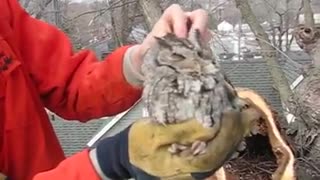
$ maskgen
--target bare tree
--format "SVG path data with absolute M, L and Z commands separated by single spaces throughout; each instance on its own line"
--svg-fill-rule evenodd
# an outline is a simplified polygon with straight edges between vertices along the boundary
M 19 1 L 23 7 L 27 9 L 28 8 L 30 3 L 32 0 L 19 0 Z
M 41 19 L 47 6 L 53 1 L 51 0 L 44 0 L 46 1 L 41 1 L 39 4 L 39 8 L 40 8 L 37 12 L 33 12 L 30 14 L 35 16 L 35 18 L 40 19 Z
M 139 0 L 139 3 L 140 5 L 146 20 L 148 27 L 150 31 L 151 29 L 155 24 L 161 16 L 163 11 L 161 6 L 159 0 Z
M 309 179 L 312 177 L 320 177 L 319 163 L 320 155 L 320 120 L 319 101 L 320 97 L 318 92 L 320 92 L 319 80 L 320 76 L 320 65 L 315 65 L 315 68 L 308 70 L 302 83 L 295 89 L 295 93 L 292 92 L 290 88 L 287 80 L 279 66 L 274 48 L 270 46 L 270 42 L 267 35 L 263 30 L 252 11 L 248 0 L 235 0 L 237 6 L 240 10 L 244 18 L 247 22 L 254 33 L 263 52 L 263 56 L 266 61 L 272 77 L 280 95 L 281 100 L 285 105 L 296 117 L 295 122 L 290 124 L 290 126 L 284 126 L 288 122 L 282 121 L 282 128 L 287 130 L 293 149 L 297 152 L 298 168 L 297 174 L 299 178 L 305 179 Z M 299 27 L 297 28 L 298 34 L 295 34 L 300 47 L 303 47 L 315 59 L 320 59 L 320 52 L 318 49 L 320 46 L 320 32 L 314 29 Z M 306 39 L 300 39 L 304 37 Z
M 121 46 L 127 43 L 127 39 L 131 31 L 134 24 L 136 15 L 140 13 L 139 10 L 137 0 L 135 3 L 131 0 L 125 0 L 120 3 L 122 6 L 119 8 L 115 9 L 111 9 L 111 21 L 113 29 L 113 34 L 117 44 L 117 46 Z
M 267 62 L 268 68 L 270 72 L 275 85 L 280 95 L 282 102 L 287 102 L 288 98 L 291 96 L 292 92 L 289 85 L 288 81 L 285 76 L 277 60 L 277 55 L 276 50 L 272 47 L 267 33 L 266 33 L 258 22 L 252 10 L 250 5 L 247 0 L 235 0 L 236 6 L 240 9 L 242 16 L 244 19 L 248 24 L 255 35 L 260 46 L 262 50 L 262 54 L 266 62 Z M 286 125 L 286 122 L 282 122 L 283 125 Z
M 304 4 L 303 10 L 304 8 L 304 14 L 305 24 L 311 27 L 314 27 L 314 15 L 310 2 L 312 1 L 310 0 L 303 0 L 303 6 Z
M 270 24 L 271 30 L 272 41 L 273 45 L 277 47 L 280 51 L 284 50 L 289 51 L 291 46 L 292 42 L 289 37 L 290 33 L 289 30 L 291 29 L 298 24 L 299 12 L 300 14 L 301 8 L 297 9 L 297 1 L 293 0 L 282 0 L 278 1 L 268 0 L 263 0 L 262 6 L 266 9 L 266 16 Z

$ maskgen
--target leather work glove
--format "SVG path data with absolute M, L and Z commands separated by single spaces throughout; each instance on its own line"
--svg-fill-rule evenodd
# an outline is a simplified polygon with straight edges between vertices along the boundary
M 102 179 L 126 179 L 133 178 L 137 180 L 176 179 L 205 179 L 213 175 L 233 154 L 242 140 L 249 132 L 250 127 L 254 119 L 259 118 L 260 114 L 253 109 L 248 109 L 241 112 L 231 112 L 224 114 L 219 128 L 205 128 L 195 120 L 191 120 L 176 124 L 170 124 L 166 126 L 152 123 L 146 119 L 138 120 L 123 131 L 114 136 L 106 138 L 100 141 L 95 148 L 90 151 L 90 157 L 98 173 Z M 197 140 L 207 141 L 207 152 L 203 154 L 195 156 L 187 152 L 177 155 L 173 155 L 167 150 L 172 143 L 177 143 L 186 145 L 190 145 Z

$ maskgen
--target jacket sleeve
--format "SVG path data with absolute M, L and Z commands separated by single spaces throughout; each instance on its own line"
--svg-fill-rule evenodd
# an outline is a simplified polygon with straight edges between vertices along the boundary
M 38 174 L 34 176 L 33 180 L 56 180 L 60 179 L 77 180 L 101 180 L 100 176 L 97 173 L 94 169 L 90 159 L 89 156 L 89 150 L 87 149 L 68 158 L 60 163 L 57 168 L 44 172 Z
M 9 1 L 9 3 L 14 17 L 12 21 L 17 41 L 18 50 L 37 89 L 46 107 L 60 116 L 66 119 L 76 119 L 82 121 L 86 121 L 90 119 L 114 115 L 127 109 L 135 103 L 141 96 L 141 88 L 127 81 L 129 75 L 125 76 L 124 67 L 124 58 L 128 49 L 132 46 L 125 46 L 117 49 L 102 61 L 99 61 L 93 52 L 89 50 L 82 50 L 76 53 L 72 50 L 72 46 L 67 36 L 61 31 L 55 27 L 40 20 L 34 19 L 22 9 L 16 0 Z

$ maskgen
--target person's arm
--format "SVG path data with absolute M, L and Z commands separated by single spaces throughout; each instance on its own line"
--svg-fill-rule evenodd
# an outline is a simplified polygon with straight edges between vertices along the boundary
M 72 50 L 72 46 L 67 36 L 55 27 L 44 22 L 33 18 L 21 8 L 17 1 L 8 1 L 12 15 L 12 28 L 16 37 L 18 49 L 17 50 L 26 66 L 27 70 L 41 97 L 45 107 L 62 117 L 66 119 L 75 119 L 83 121 L 104 116 L 110 116 L 121 112 L 127 109 L 135 103 L 141 97 L 141 89 L 138 85 L 142 83 L 137 77 L 138 72 L 134 73 L 135 68 L 130 68 L 131 55 L 127 52 L 136 46 L 126 46 L 118 48 L 103 61 L 99 61 L 93 52 L 88 50 L 83 50 L 76 53 Z
M 51 170 L 36 174 L 33 178 L 32 180 L 56 180 L 60 179 L 62 180 L 66 179 L 71 180 L 101 180 L 100 176 L 97 173 L 93 166 L 89 157 L 89 150 L 87 149 L 68 158 L 63 161 L 55 168 Z

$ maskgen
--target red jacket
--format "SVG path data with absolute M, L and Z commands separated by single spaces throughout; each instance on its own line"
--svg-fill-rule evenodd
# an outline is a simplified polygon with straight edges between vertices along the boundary
M 39 180 L 62 179 L 92 180 L 99 179 L 94 170 L 88 157 L 88 151 L 85 150 L 69 158 L 65 159 L 64 155 L 44 108 L 44 106 L 66 119 L 77 119 L 84 122 L 90 119 L 116 114 L 125 110 L 134 104 L 141 95 L 141 90 L 133 87 L 127 83 L 122 72 L 122 60 L 127 47 L 119 48 L 104 61 L 98 61 L 93 52 L 85 50 L 75 54 L 67 37 L 54 27 L 31 17 L 22 9 L 16 0 L 0 0 L 0 7 L 0 140 L 0 172 L 8 175 L 13 180 Z

